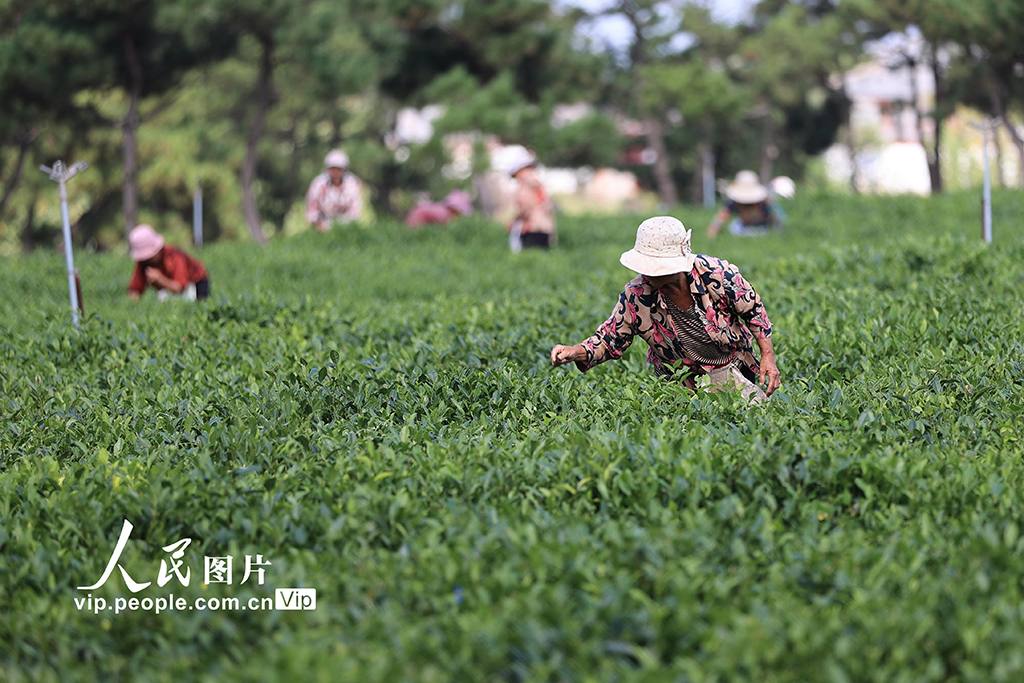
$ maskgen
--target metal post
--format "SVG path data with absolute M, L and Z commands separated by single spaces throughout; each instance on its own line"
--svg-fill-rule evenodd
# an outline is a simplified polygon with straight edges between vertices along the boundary
M 992 240 L 991 190 L 991 185 L 989 155 L 989 133 L 996 131 L 997 125 L 991 121 L 984 124 L 970 123 L 971 126 L 983 132 L 983 184 L 982 207 L 982 238 L 987 244 L 991 244 Z
M 992 240 L 991 192 L 991 186 L 989 160 L 989 128 L 984 129 L 984 155 L 983 206 L 983 239 L 987 244 L 991 244 Z
M 202 247 L 203 243 L 203 199 L 202 195 L 201 182 L 197 180 L 194 193 L 193 220 L 194 233 L 193 238 L 195 248 Z
M 49 175 L 50 179 L 58 183 L 62 217 L 64 245 L 72 317 L 75 327 L 79 326 L 79 315 L 80 303 L 78 298 L 72 246 L 66 182 L 88 167 L 87 162 L 79 162 L 67 168 L 62 161 L 58 160 L 52 168 L 40 166 L 41 170 Z

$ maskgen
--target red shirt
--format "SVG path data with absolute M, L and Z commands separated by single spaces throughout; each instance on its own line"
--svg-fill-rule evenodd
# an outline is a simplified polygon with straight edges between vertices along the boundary
M 163 258 L 159 269 L 163 275 L 179 283 L 184 287 L 208 278 L 208 274 L 203 264 L 197 259 L 172 246 L 165 245 L 162 250 Z M 141 263 L 136 263 L 136 267 L 128 287 L 129 291 L 141 294 L 145 291 L 147 284 L 143 267 Z

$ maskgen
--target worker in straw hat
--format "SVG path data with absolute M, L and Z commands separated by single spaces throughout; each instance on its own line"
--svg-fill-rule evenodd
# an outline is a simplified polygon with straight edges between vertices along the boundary
M 716 237 L 723 224 L 732 217 L 729 227 L 730 233 L 738 235 L 753 235 L 764 234 L 773 227 L 782 227 L 785 216 L 772 199 L 771 193 L 759 180 L 757 174 L 752 171 L 746 170 L 739 172 L 733 182 L 729 184 L 725 191 L 727 200 L 723 209 L 717 213 L 707 230 L 708 238 Z
M 362 183 L 349 169 L 349 157 L 341 149 L 334 149 L 326 155 L 324 163 L 324 172 L 315 177 L 311 183 L 306 196 L 306 220 L 322 232 L 329 230 L 334 223 L 346 223 L 360 219 L 362 211 Z
M 640 275 L 626 284 L 610 316 L 593 335 L 575 346 L 555 345 L 550 354 L 553 367 L 573 361 L 582 373 L 603 362 L 620 358 L 638 334 L 649 346 L 647 358 L 659 376 L 670 377 L 678 373 L 685 385 L 694 390 L 698 378 L 710 391 L 732 386 L 751 402 L 762 402 L 779 387 L 780 377 L 771 340 L 772 326 L 760 297 L 734 265 L 714 257 L 691 252 L 689 232 L 679 220 L 664 215 L 645 220 L 638 229 L 634 248 L 622 254 L 619 262 Z M 753 350 L 753 339 L 758 343 L 760 360 Z
M 160 300 L 174 294 L 191 300 L 208 298 L 209 292 L 208 273 L 201 261 L 170 245 L 166 245 L 163 238 L 150 225 L 142 224 L 132 229 L 129 234 L 130 254 L 136 265 L 128 287 L 129 297 L 134 300 L 139 299 L 148 286 L 156 289 Z

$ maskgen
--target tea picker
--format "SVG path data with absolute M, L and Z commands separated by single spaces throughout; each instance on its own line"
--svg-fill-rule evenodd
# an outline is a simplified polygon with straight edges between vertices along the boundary
M 557 344 L 550 350 L 552 367 L 572 362 L 583 373 L 606 361 L 619 359 L 638 335 L 649 345 L 647 359 L 659 377 L 680 379 L 685 386 L 696 391 L 698 377 L 709 392 L 732 387 L 753 403 L 764 402 L 781 384 L 771 336 L 774 329 L 759 295 L 733 264 L 711 256 L 691 252 L 691 234 L 678 219 L 666 215 L 646 219 L 638 228 L 634 248 L 622 254 L 619 262 L 639 275 L 625 285 L 609 317 L 589 338 L 573 346 Z M 760 351 L 760 360 L 753 352 L 755 340 Z
M 87 162 L 78 162 L 69 167 L 59 160 L 52 167 L 40 166 L 41 170 L 49 175 L 50 179 L 58 183 L 62 217 L 64 246 L 67 271 L 70 301 L 74 326 L 79 326 L 79 315 L 82 311 L 80 284 L 77 273 L 74 267 L 66 182 L 88 167 Z

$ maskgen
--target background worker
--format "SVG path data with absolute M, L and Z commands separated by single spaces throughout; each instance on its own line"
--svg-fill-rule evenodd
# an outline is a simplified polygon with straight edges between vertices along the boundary
M 514 252 L 522 248 L 549 248 L 556 236 L 553 204 L 536 171 L 536 159 L 531 155 L 526 154 L 511 165 L 510 174 L 518 183 L 515 198 L 516 215 L 507 227 L 510 237 L 510 246 Z
M 359 219 L 362 213 L 362 182 L 349 169 L 349 158 L 342 150 L 334 149 L 326 155 L 324 164 L 325 170 L 312 180 L 306 196 L 306 217 L 308 222 L 322 232 L 329 230 L 336 223 L 348 223 Z
M 406 225 L 411 228 L 417 228 L 427 224 L 445 224 L 461 216 L 472 214 L 472 200 L 467 192 L 457 189 L 449 193 L 443 201 L 435 203 L 425 202 L 416 205 L 407 215 L 405 221 Z
M 172 294 L 191 300 L 204 299 L 209 296 L 209 280 L 207 270 L 201 261 L 172 246 L 166 245 L 163 238 L 149 225 L 143 224 L 135 227 L 129 234 L 130 256 L 137 263 L 128 287 L 129 299 L 138 300 L 148 286 L 157 290 L 159 298 L 163 299 Z
M 756 173 L 748 170 L 739 172 L 733 182 L 729 184 L 725 192 L 727 200 L 723 209 L 717 213 L 707 230 L 707 236 L 712 239 L 716 237 L 722 226 L 731 217 L 729 228 L 730 233 L 738 235 L 762 235 L 774 228 L 781 228 L 784 223 L 785 217 L 781 209 L 773 200 L 768 188 L 761 184 Z

